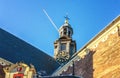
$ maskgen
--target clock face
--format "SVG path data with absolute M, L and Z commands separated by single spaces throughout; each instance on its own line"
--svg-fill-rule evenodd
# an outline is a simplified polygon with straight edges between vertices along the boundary
M 59 63 L 63 63 L 68 61 L 69 59 L 69 54 L 67 52 L 61 51 L 63 52 L 59 52 L 57 55 L 57 60 Z

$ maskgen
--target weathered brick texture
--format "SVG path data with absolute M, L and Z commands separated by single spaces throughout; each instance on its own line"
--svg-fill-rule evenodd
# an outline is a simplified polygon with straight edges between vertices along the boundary
M 93 78 L 93 53 L 95 52 L 90 52 L 90 53 L 80 60 L 78 61 L 74 61 L 74 71 L 75 75 L 79 76 L 83 76 L 85 78 Z M 67 71 L 64 72 L 63 70 L 62 75 L 66 75 L 74 73 L 73 72 L 73 66 L 69 66 Z
M 96 51 L 94 55 L 93 56 L 93 62 L 94 72 L 93 77 L 96 78 L 120 78 L 120 69 L 119 71 L 120 67 L 120 36 L 118 36 L 118 33 L 114 33 L 116 34 L 110 34 L 107 39 L 106 41 L 99 43 L 98 48 L 97 46 Z
M 108 40 L 103 41 L 103 42 L 101 41 L 97 46 L 94 53 L 93 51 L 92 51 L 82 59 L 78 61 L 75 61 L 74 72 L 75 70 L 75 75 L 79 76 L 83 76 L 85 78 L 120 78 L 120 35 L 119 37 L 117 32 L 114 34 L 110 34 L 107 39 Z M 74 68 L 70 67 L 69 67 L 67 71 L 62 72 L 62 75 L 69 74 L 73 73 L 72 72 L 72 69 Z

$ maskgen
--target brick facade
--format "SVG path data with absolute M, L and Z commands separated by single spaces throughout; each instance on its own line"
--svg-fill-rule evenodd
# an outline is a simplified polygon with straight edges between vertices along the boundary
M 74 68 L 74 74 L 78 76 L 82 76 L 84 78 L 120 78 L 120 30 L 119 32 L 120 28 L 120 16 L 118 17 L 103 30 L 87 44 L 79 51 L 74 55 L 73 59 L 71 59 L 71 61 L 70 61 L 65 65 L 59 69 L 54 73 L 52 74 L 55 75 L 65 75 L 72 74 L 73 72 L 73 66 Z M 89 49 L 90 51 L 88 53 L 84 50 Z M 71 62 L 74 61 L 74 66 L 70 65 L 73 63 Z
M 82 59 L 78 61 L 75 61 L 74 68 L 75 75 L 80 76 L 82 76 L 84 78 L 120 78 L 120 36 L 118 36 L 118 33 L 113 34 L 109 35 L 109 36 L 107 40 L 103 42 L 100 42 L 95 51 L 95 52 L 92 51 Z M 72 72 L 73 68 L 69 66 L 67 70 L 68 71 L 64 71 L 63 70 L 62 75 L 71 74 L 73 71 Z
M 120 67 L 120 36 L 118 36 L 118 33 L 114 33 L 116 34 L 111 35 L 113 34 L 109 35 L 108 39 L 104 42 L 99 43 L 98 48 L 97 46 L 96 51 L 94 55 L 93 54 L 93 59 L 94 73 L 94 77 L 97 78 L 120 78 L 120 74 L 119 76 L 120 70 L 119 71 Z

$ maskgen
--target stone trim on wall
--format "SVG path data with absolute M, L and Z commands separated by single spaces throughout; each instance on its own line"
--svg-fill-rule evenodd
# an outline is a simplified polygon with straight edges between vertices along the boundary
M 6 60 L 0 57 L 0 65 L 4 66 L 8 65 L 13 64 L 13 63 Z
M 117 28 L 120 28 L 120 16 L 119 16 L 108 25 L 107 26 L 106 28 L 105 28 L 91 40 L 81 49 L 79 50 L 69 62 L 55 71 L 55 73 L 51 74 L 54 76 L 62 74 L 62 72 L 67 70 L 69 66 L 70 67 L 71 66 L 72 68 L 72 63 L 73 61 L 77 61 L 78 60 L 79 61 L 83 58 L 88 54 L 90 53 L 85 51 L 87 50 L 85 49 L 91 49 L 89 50 L 95 51 L 99 44 L 99 43 L 104 42 L 107 40 L 109 35 L 113 34 L 118 33 L 119 36 L 120 32 L 120 29 Z

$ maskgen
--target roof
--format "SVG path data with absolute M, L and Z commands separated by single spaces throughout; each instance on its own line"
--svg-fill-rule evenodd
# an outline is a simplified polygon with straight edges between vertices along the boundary
M 72 29 L 70 24 L 69 23 L 65 23 L 58 29 L 61 30 L 61 28 L 66 27 L 68 27 Z
M 0 28 L 0 57 L 13 63 L 19 62 L 22 61 L 27 64 L 29 65 L 32 64 L 34 65 L 37 71 L 46 71 L 48 75 L 49 74 L 50 74 L 54 72 L 54 70 L 56 70 L 59 66 L 59 64 L 50 56 L 46 54 L 42 51 L 38 49 L 24 41 L 18 38 L 11 34 Z

